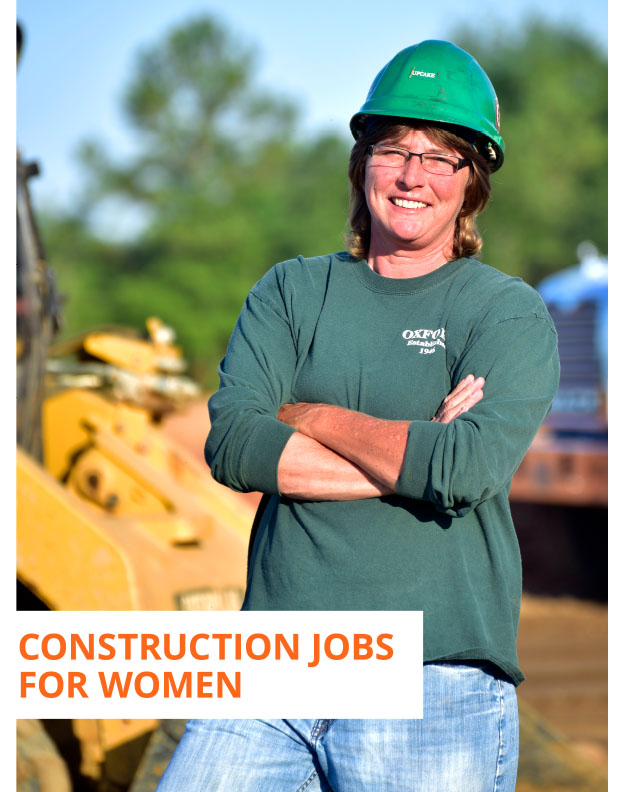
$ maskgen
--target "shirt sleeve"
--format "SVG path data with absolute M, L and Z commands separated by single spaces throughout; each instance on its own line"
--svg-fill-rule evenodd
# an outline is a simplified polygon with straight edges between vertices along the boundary
M 451 516 L 461 516 L 508 485 L 549 410 L 558 385 L 559 369 L 556 332 L 550 319 L 538 314 L 506 319 L 486 328 L 471 341 L 457 362 L 452 379 L 455 384 L 468 374 L 485 377 L 484 398 L 469 411 L 448 424 L 414 421 L 410 425 L 404 461 L 396 489 L 400 495 L 431 502 L 441 511 Z
M 278 495 L 277 470 L 280 456 L 289 438 L 296 431 L 276 418 L 279 407 L 288 401 L 297 358 L 295 343 L 275 273 L 272 269 L 249 294 L 233 332 L 226 355 L 219 367 L 220 387 L 209 401 L 211 428 L 205 447 L 205 457 L 216 480 L 238 491 L 259 491 Z

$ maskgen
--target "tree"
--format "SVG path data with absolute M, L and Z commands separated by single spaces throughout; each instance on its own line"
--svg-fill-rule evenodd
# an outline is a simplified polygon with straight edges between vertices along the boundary
M 195 19 L 170 33 L 162 43 L 140 53 L 123 102 L 127 119 L 137 138 L 137 154 L 129 163 L 115 163 L 101 144 L 90 140 L 81 146 L 81 159 L 88 176 L 88 188 L 76 213 L 82 220 L 92 218 L 111 197 L 117 207 L 138 207 L 146 221 L 140 234 L 127 244 L 105 244 L 87 264 L 96 271 L 82 278 L 81 294 L 85 284 L 96 285 L 97 303 L 107 309 L 111 321 L 142 326 L 145 317 L 155 312 L 176 329 L 194 372 L 206 386 L 216 386 L 216 364 L 223 355 L 234 321 L 250 288 L 275 262 L 301 254 L 312 255 L 342 248 L 347 199 L 347 145 L 334 135 L 321 135 L 302 143 L 294 139 L 295 107 L 258 89 L 252 84 L 255 56 L 210 17 Z M 70 324 L 91 325 L 85 303 L 74 312 L 69 308 Z M 57 227 L 53 237 L 59 242 L 63 231 Z M 73 217 L 70 228 L 84 227 Z
M 607 59 L 581 32 L 567 28 L 557 28 L 533 19 L 518 33 L 497 31 L 485 38 L 467 28 L 456 35 L 456 43 L 474 55 L 491 78 L 500 100 L 503 136 L 506 143 L 506 155 L 504 167 L 492 178 L 493 194 L 489 209 L 479 220 L 484 239 L 483 257 L 485 261 L 511 274 L 519 275 L 533 284 L 548 273 L 576 263 L 575 249 L 582 240 L 589 239 L 601 250 L 607 250 Z

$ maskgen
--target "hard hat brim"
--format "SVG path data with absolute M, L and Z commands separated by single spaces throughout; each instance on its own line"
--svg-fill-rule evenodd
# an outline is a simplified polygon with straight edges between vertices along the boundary
M 402 123 L 418 121 L 432 123 L 453 132 L 469 142 L 485 157 L 485 144 L 490 144 L 496 156 L 494 160 L 487 157 L 491 171 L 495 172 L 502 166 L 504 159 L 504 145 L 500 137 L 498 141 L 481 130 L 462 123 L 455 115 L 442 112 L 433 112 L 426 108 L 422 115 L 420 114 L 412 116 L 403 111 L 400 115 L 395 115 L 391 112 L 367 111 L 364 107 L 362 112 L 356 113 L 350 121 L 350 129 L 355 140 L 359 139 L 365 131 L 368 121 L 374 118 L 392 118 L 394 123 Z

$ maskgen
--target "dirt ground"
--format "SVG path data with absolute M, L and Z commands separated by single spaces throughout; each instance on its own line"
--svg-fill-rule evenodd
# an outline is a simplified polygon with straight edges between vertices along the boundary
M 606 604 L 569 597 L 554 597 L 525 594 L 523 598 L 518 646 L 520 665 L 527 677 L 519 689 L 520 698 L 534 709 L 556 733 L 563 736 L 570 746 L 600 767 L 607 768 L 608 754 L 607 699 L 608 647 L 607 634 L 608 616 Z M 203 460 L 203 443 L 209 428 L 207 408 L 204 400 L 184 412 L 167 418 L 165 430 L 197 458 Z M 237 496 L 256 507 L 260 496 L 256 493 Z
M 520 698 L 530 704 L 559 733 L 589 759 L 606 768 L 608 759 L 608 691 L 607 676 L 608 672 L 607 605 L 568 598 L 555 598 L 524 595 L 522 606 L 518 646 L 520 664 L 527 678 L 519 689 Z

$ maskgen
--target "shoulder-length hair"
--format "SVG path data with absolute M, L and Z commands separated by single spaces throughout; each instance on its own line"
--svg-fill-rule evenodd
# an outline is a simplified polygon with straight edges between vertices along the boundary
M 447 128 L 427 122 L 410 119 L 399 119 L 387 117 L 375 117 L 353 146 L 350 157 L 348 173 L 350 183 L 349 230 L 345 237 L 347 249 L 353 257 L 361 259 L 368 257 L 371 235 L 371 218 L 365 197 L 365 170 L 369 146 L 384 140 L 395 142 L 401 139 L 412 129 L 422 131 L 434 144 L 458 151 L 460 156 L 471 160 L 470 173 L 462 208 L 456 220 L 451 260 L 478 254 L 482 246 L 482 239 L 476 225 L 476 218 L 487 206 L 491 192 L 489 164 L 470 142 Z

